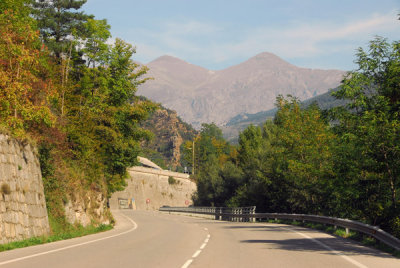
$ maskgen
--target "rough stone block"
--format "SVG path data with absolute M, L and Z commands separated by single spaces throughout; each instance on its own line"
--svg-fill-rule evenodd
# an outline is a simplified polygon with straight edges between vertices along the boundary
M 10 138 L 6 135 L 0 133 L 0 183 L 8 183 L 12 194 L 0 195 L 0 243 L 32 237 L 34 235 L 42 235 L 49 232 L 49 228 L 47 212 L 45 205 L 42 180 L 37 151 L 31 145 L 23 146 L 18 142 Z
M 1 198 L 0 200 L 0 216 L 1 214 L 1 213 L 5 213 L 6 211 L 6 207 L 5 202 L 1 201 Z
M 7 237 L 10 237 L 11 233 L 11 224 L 10 224 L 6 222 L 4 223 L 5 237 L 9 238 Z

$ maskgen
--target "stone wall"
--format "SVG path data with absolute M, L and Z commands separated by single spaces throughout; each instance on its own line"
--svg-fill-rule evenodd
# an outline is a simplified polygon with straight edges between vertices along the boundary
M 192 196 L 196 189 L 196 184 L 192 181 L 188 179 L 189 175 L 175 172 L 171 172 L 163 170 L 158 170 L 142 167 L 135 167 L 128 169 L 129 177 L 127 180 L 127 186 L 124 191 L 114 193 L 110 200 L 110 205 L 111 209 L 118 209 L 118 198 L 124 199 L 128 199 L 128 202 L 131 203 L 133 209 L 142 210 L 157 210 L 162 206 L 177 206 L 182 207 L 192 205 Z M 169 182 L 169 177 L 173 177 L 174 179 L 173 183 Z M 134 202 L 132 204 L 132 198 Z
M 110 220 L 109 215 L 105 212 L 108 210 L 106 201 L 107 201 L 105 194 L 101 192 L 92 190 L 92 191 L 89 190 L 77 189 L 76 192 L 69 196 L 68 197 L 68 202 L 64 205 L 66 219 L 69 223 L 73 224 L 80 223 L 83 227 L 93 223 L 96 224 L 110 224 Z
M 22 143 L 3 134 L 0 134 L 0 244 L 48 234 L 50 231 L 43 187 L 41 172 L 36 150 L 31 145 Z

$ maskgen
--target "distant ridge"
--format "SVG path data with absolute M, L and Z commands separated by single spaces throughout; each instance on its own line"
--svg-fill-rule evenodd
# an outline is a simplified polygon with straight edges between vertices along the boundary
M 322 70 L 297 67 L 283 60 L 272 53 L 264 52 L 253 57 L 244 62 L 219 71 L 211 71 L 199 66 L 194 65 L 172 56 L 162 56 L 147 64 L 150 70 L 148 75 L 154 78 L 139 87 L 138 94 L 145 96 L 154 101 L 162 103 L 166 107 L 177 111 L 180 117 L 187 122 L 198 128 L 204 123 L 214 122 L 218 125 L 224 125 L 233 117 L 240 114 L 252 114 L 272 109 L 276 98 L 280 94 L 285 95 L 290 94 L 304 100 L 326 92 L 330 89 L 338 86 L 345 72 L 338 70 Z
M 260 126 L 266 121 L 274 118 L 277 111 L 277 108 L 270 109 L 272 110 L 263 111 L 253 114 L 241 114 L 234 117 L 229 120 L 222 128 L 225 139 L 233 143 L 237 142 L 239 132 L 241 132 L 250 125 Z M 321 110 L 327 110 L 334 107 L 345 105 L 347 103 L 343 100 L 337 99 L 331 95 L 331 94 L 340 88 L 336 88 L 330 90 L 327 92 L 317 96 L 305 100 L 301 103 L 303 107 L 307 107 L 315 102 Z

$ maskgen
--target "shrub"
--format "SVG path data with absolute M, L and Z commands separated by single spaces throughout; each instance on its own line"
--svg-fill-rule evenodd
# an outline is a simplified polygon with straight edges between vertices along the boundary
M 11 192 L 10 186 L 6 183 L 3 183 L 1 186 L 1 193 L 5 194 L 6 195 L 10 194 Z
M 178 182 L 174 177 L 170 176 L 168 178 L 168 183 L 171 185 L 177 184 Z

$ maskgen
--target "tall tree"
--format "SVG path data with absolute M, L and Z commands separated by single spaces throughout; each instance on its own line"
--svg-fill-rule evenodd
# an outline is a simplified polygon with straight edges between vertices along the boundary
M 367 221 L 377 224 L 400 234 L 399 206 L 400 168 L 400 42 L 389 44 L 386 39 L 378 37 L 370 42 L 367 52 L 359 47 L 356 61 L 358 69 L 349 73 L 342 83 L 341 89 L 334 94 L 337 98 L 349 100 L 348 109 L 340 108 L 332 110 L 332 116 L 340 122 L 335 128 L 341 139 L 341 147 L 353 148 L 352 153 L 343 156 L 344 161 L 350 161 L 352 168 L 352 173 L 343 172 L 344 177 L 355 176 L 349 179 L 351 188 L 354 189 L 355 194 L 352 198 L 365 216 Z M 340 160 L 338 164 L 339 168 L 343 164 Z
M 34 0 L 32 3 L 34 18 L 37 20 L 41 35 L 45 43 L 58 59 L 64 54 L 68 54 L 72 46 L 73 35 L 82 37 L 85 36 L 85 27 L 84 23 L 94 16 L 88 15 L 81 11 L 77 11 L 86 3 L 86 0 Z
M 291 204 L 293 211 L 304 212 L 320 213 L 324 210 L 325 200 L 328 200 L 330 185 L 334 176 L 332 154 L 334 136 L 327 123 L 322 117 L 318 107 L 312 106 L 306 109 L 300 109 L 300 103 L 294 98 L 286 99 L 279 97 L 277 102 L 278 110 L 275 120 L 278 128 L 277 135 L 277 142 L 276 146 L 282 148 L 275 161 L 280 161 L 280 167 L 282 174 L 285 178 L 290 186 L 290 191 L 288 194 L 288 199 Z
M 1 121 L 9 127 L 19 136 L 30 127 L 36 127 L 42 125 L 50 125 L 55 121 L 49 109 L 48 102 L 53 93 L 53 88 L 50 80 L 48 76 L 47 68 L 48 60 L 46 51 L 42 49 L 37 31 L 35 31 L 33 22 L 29 17 L 24 1 L 6 1 L 1 4 L 0 25 L 0 34 L 2 37 L 0 40 L 0 113 Z

